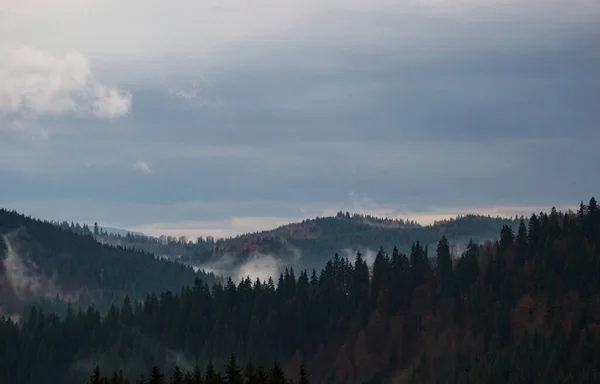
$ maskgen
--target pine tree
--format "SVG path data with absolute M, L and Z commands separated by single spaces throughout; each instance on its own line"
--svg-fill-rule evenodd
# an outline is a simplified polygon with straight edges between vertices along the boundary
M 268 372 L 266 372 L 264 367 L 263 366 L 259 366 L 256 371 L 257 371 L 256 375 L 257 379 L 257 383 L 263 384 L 268 382 L 269 378 L 269 376 Z
M 213 366 L 212 360 L 209 360 L 209 362 L 206 368 L 205 379 L 205 383 L 208 384 L 219 384 L 223 381 L 222 380 L 220 376 L 215 369 L 214 364 Z
M 449 244 L 447 237 L 443 236 L 438 243 L 436 251 L 438 279 L 438 282 L 441 295 L 448 297 L 452 295 L 453 291 L 452 285 L 454 280 L 454 276 Z
M 308 373 L 304 364 L 302 364 L 300 369 L 299 380 L 299 384 L 310 384 L 309 377 Z
M 122 324 L 128 327 L 133 325 L 134 317 L 132 305 L 129 296 L 125 296 L 120 312 L 120 318 L 121 324 Z
M 225 370 L 226 377 L 225 378 L 228 384 L 243 384 L 243 376 L 240 368 L 237 364 L 235 357 L 235 354 L 231 354 L 229 363 L 226 365 Z
M 93 373 L 93 374 L 90 379 L 90 383 L 93 384 L 101 384 L 101 378 L 100 369 L 98 365 L 94 368 Z
M 268 384 L 286 384 L 286 379 L 282 369 L 277 361 L 275 361 L 273 366 L 269 373 L 268 382 Z
M 201 369 L 197 366 L 195 366 L 192 376 L 193 376 L 193 383 L 196 384 L 203 384 L 204 381 L 203 378 Z
M 173 373 L 171 377 L 170 383 L 173 384 L 183 384 L 183 381 L 184 377 L 183 373 L 178 365 L 175 365 Z
M 164 380 L 164 376 L 161 371 L 159 367 L 155 365 L 156 366 L 153 366 L 149 384 L 165 384 Z
M 526 259 L 528 246 L 527 239 L 528 234 L 527 233 L 527 229 L 523 218 L 521 216 L 518 230 L 516 239 L 517 257 L 518 265 L 522 264 L 522 262 Z

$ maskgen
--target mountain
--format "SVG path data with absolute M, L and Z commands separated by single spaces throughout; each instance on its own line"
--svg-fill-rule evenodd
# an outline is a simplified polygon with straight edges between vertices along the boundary
M 425 226 L 410 221 L 381 218 L 365 215 L 345 213 L 340 212 L 334 217 L 320 217 L 282 226 L 275 229 L 245 234 L 230 238 L 216 240 L 212 238 L 198 238 L 196 242 L 188 242 L 184 239 L 169 237 L 156 238 L 140 235 L 114 235 L 101 233 L 97 238 L 101 241 L 109 244 L 126 246 L 154 253 L 163 257 L 179 260 L 185 263 L 221 274 L 240 278 L 244 270 L 253 269 L 243 267 L 249 262 L 278 274 L 284 266 L 291 266 L 297 269 L 320 269 L 335 254 L 347 256 L 361 250 L 370 261 L 380 247 L 388 248 L 396 246 L 402 251 L 408 252 L 413 242 L 417 241 L 432 248 L 442 234 L 449 239 L 456 254 L 460 254 L 470 240 L 480 242 L 496 239 L 501 228 L 505 225 L 515 228 L 520 221 L 516 219 L 473 215 L 466 215 Z
M 135 299 L 148 293 L 179 289 L 183 284 L 192 284 L 198 277 L 209 283 L 215 283 L 215 277 L 201 272 L 195 273 L 192 268 L 179 263 L 158 259 L 152 254 L 130 248 L 110 246 L 96 241 L 87 226 L 72 225 L 65 228 L 56 224 L 27 217 L 16 212 L 0 209 L 0 253 L 2 257 L 0 265 L 0 314 L 20 313 L 27 304 L 37 300 L 46 300 L 58 297 L 63 301 L 72 301 L 85 305 L 90 304 L 107 305 L 115 301 L 120 302 L 126 294 Z
M 109 380 L 115 383 L 133 382 L 152 369 L 152 377 L 137 383 L 164 383 L 159 371 L 172 373 L 173 382 L 182 383 L 180 368 L 198 373 L 193 383 L 286 383 L 284 376 L 297 378 L 302 364 L 308 369 L 310 383 L 404 383 L 409 384 L 457 383 L 598 383 L 600 378 L 600 208 L 594 198 L 575 213 L 552 210 L 519 223 L 516 230 L 503 225 L 494 242 L 470 243 L 462 254 L 453 260 L 448 239 L 441 234 L 434 249 L 414 242 L 407 254 L 396 249 L 378 251 L 370 269 L 362 255 L 331 258 L 319 272 L 286 270 L 276 282 L 245 279 L 238 285 L 229 280 L 211 288 L 199 280 L 174 292 L 147 295 L 143 300 L 134 302 L 127 297 L 104 316 L 93 310 L 67 312 L 64 319 L 32 308 L 19 324 L 0 317 L 0 383 L 74 384 L 89 381 L 95 366 L 100 365 L 102 372 L 123 371 Z M 241 376 L 241 368 L 250 363 L 273 368 L 268 377 L 257 378 L 251 365 L 246 370 L 248 379 Z
M 142 233 L 128 230 L 119 228 L 103 226 L 99 226 L 98 228 L 102 231 L 107 233 L 108 234 L 116 235 L 125 236 L 129 234 L 140 236 L 147 236 Z
M 223 265 L 218 261 L 224 258 L 232 261 L 232 265 L 240 265 L 247 261 L 266 256 L 273 258 L 283 264 L 303 269 L 319 269 L 336 253 L 342 256 L 352 256 L 358 251 L 362 252 L 368 260 L 372 260 L 376 252 L 382 247 L 388 249 L 397 246 L 401 252 L 409 252 L 412 245 L 417 241 L 433 249 L 442 234 L 450 240 L 454 253 L 460 254 L 471 240 L 478 242 L 497 239 L 500 229 L 506 225 L 515 229 L 520 221 L 515 219 L 474 215 L 466 215 L 425 226 L 397 219 L 388 219 L 340 212 L 335 217 L 321 217 L 287 225 L 271 230 L 237 236 L 229 239 L 218 240 L 204 252 L 196 252 L 185 259 L 188 263 L 209 267 Z

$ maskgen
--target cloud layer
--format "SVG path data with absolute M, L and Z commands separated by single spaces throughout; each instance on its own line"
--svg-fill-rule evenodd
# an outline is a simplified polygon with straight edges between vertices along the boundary
M 48 218 L 80 220 L 168 233 L 228 234 L 297 218 L 344 209 L 426 217 L 470 210 L 491 210 L 574 205 L 600 189 L 597 144 L 600 140 L 597 106 L 600 95 L 600 3 L 594 0 L 492 1 L 465 0 L 451 3 L 434 0 L 319 1 L 286 2 L 261 0 L 250 3 L 239 1 L 150 0 L 110 1 L 24 0 L 11 3 L 0 11 L 0 49 L 8 59 L 0 61 L 0 179 L 2 204 Z

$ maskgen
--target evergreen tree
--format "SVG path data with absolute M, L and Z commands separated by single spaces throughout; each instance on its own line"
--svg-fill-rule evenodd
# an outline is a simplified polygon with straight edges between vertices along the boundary
M 170 383 L 173 384 L 183 384 L 184 379 L 184 375 L 179 366 L 177 364 L 174 369 L 173 373 L 171 377 Z
M 286 384 L 286 379 L 282 369 L 277 361 L 275 361 L 273 366 L 269 373 L 268 380 L 268 384 Z
M 99 365 L 94 368 L 93 374 L 90 379 L 91 384 L 101 384 L 101 377 Z
M 204 382 L 202 372 L 198 366 L 196 366 L 193 371 L 193 375 L 192 373 L 193 379 L 193 383 L 196 384 L 203 384 Z
M 220 384 L 222 383 L 222 379 L 216 370 L 212 362 L 212 360 L 209 360 L 209 362 L 206 368 L 205 379 L 205 384 Z
M 235 354 L 232 354 L 229 363 L 225 366 L 226 382 L 229 384 L 243 384 L 243 377 L 242 372 L 240 368 L 237 364 L 235 357 Z
M 299 384 L 310 384 L 309 377 L 308 373 L 304 364 L 303 364 L 300 369 L 299 380 Z
M 155 365 L 156 366 L 153 366 L 150 378 L 149 384 L 165 384 L 164 380 L 164 376 L 159 367 Z
M 442 296 L 450 296 L 453 292 L 453 288 L 454 276 L 448 239 L 443 235 L 438 243 L 436 251 L 438 280 L 439 288 Z

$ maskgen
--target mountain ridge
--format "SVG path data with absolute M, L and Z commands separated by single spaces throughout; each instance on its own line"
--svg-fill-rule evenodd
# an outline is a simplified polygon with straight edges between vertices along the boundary
M 336 216 L 316 217 L 286 224 L 272 229 L 250 232 L 226 238 L 199 237 L 195 242 L 188 242 L 186 238 L 102 234 L 97 237 L 101 242 L 135 248 L 154 253 L 162 257 L 179 260 L 200 269 L 205 268 L 218 271 L 225 275 L 230 274 L 228 270 L 238 268 L 246 262 L 266 257 L 278 265 L 276 275 L 285 266 L 303 269 L 321 268 L 327 260 L 335 254 L 349 254 L 359 251 L 373 255 L 377 249 L 398 246 L 401 251 L 407 252 L 414 241 L 418 241 L 427 246 L 434 246 L 440 236 L 447 235 L 457 255 L 471 240 L 482 242 L 496 239 L 501 228 L 506 224 L 515 230 L 519 222 L 518 218 L 471 214 L 460 215 L 455 218 L 437 221 L 428 225 L 422 225 L 410 220 L 377 217 L 368 215 L 344 213 L 340 211 Z
M 176 290 L 184 283 L 190 284 L 198 277 L 211 284 L 215 281 L 215 276 L 192 270 L 189 266 L 166 260 L 160 260 L 144 250 L 106 244 L 97 241 L 88 226 L 77 225 L 62 227 L 55 223 L 26 216 L 15 211 L 0 209 L 0 293 L 0 315 L 19 313 L 31 302 L 56 298 L 65 301 L 77 302 L 84 307 L 89 304 L 103 305 L 121 301 L 125 294 L 135 299 L 152 292 L 158 293 L 167 290 Z

